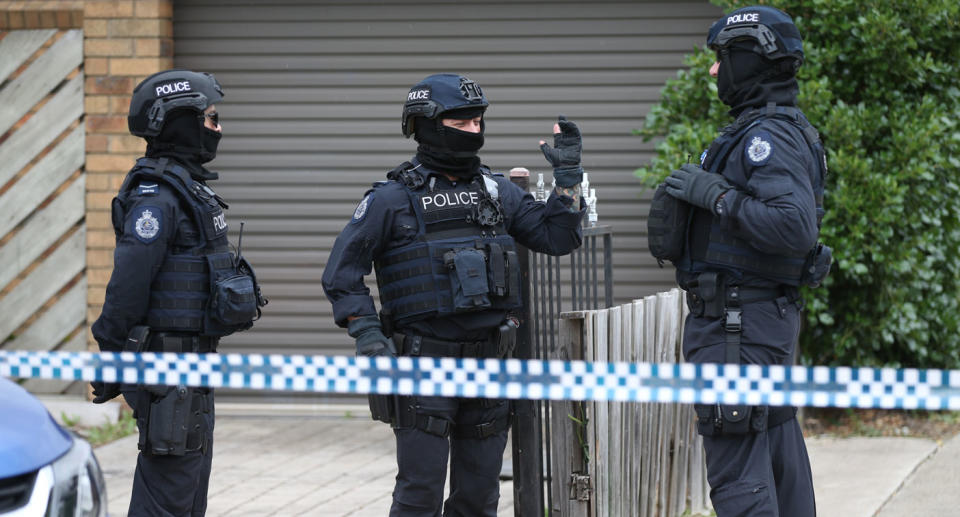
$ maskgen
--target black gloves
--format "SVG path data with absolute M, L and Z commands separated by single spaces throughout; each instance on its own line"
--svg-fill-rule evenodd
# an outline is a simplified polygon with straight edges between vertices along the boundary
M 719 174 L 711 174 L 695 164 L 684 164 L 681 168 L 672 172 L 665 180 L 667 194 L 709 211 L 715 213 L 715 204 L 719 197 L 728 190 L 734 188 Z
M 566 116 L 560 115 L 558 121 L 560 132 L 554 134 L 554 149 L 544 142 L 540 147 L 545 157 L 554 168 L 554 176 L 557 186 L 565 188 L 572 187 L 582 182 L 583 170 L 580 164 L 581 160 L 582 142 L 580 131 L 574 122 L 566 120 Z
M 93 388 L 93 393 L 94 397 L 92 403 L 101 404 L 114 398 L 120 394 L 120 383 L 105 383 L 101 381 L 92 381 L 91 385 Z
M 384 335 L 381 329 L 381 324 L 379 318 L 374 315 L 357 317 L 348 323 L 348 334 L 356 340 L 357 355 L 364 355 L 369 357 L 380 356 L 396 356 L 397 352 L 394 344 L 392 340 Z

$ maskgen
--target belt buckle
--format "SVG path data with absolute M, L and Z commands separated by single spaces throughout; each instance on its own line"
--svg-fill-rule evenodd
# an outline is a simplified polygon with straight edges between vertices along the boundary
M 727 332 L 734 333 L 739 333 L 742 329 L 741 309 L 728 308 L 725 311 L 724 327 Z

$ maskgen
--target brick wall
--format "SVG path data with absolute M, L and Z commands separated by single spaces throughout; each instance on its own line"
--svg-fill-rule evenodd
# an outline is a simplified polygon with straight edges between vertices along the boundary
M 114 235 L 110 220 L 110 202 L 136 158 L 142 156 L 145 146 L 143 139 L 128 134 L 126 117 L 132 88 L 148 75 L 173 67 L 172 0 L 89 0 L 84 3 L 86 125 L 87 133 L 86 148 L 88 240 L 87 255 L 88 305 L 88 322 L 92 323 L 99 315 L 103 301 L 105 287 L 111 272 Z
M 105 287 L 111 272 L 114 237 L 110 219 L 110 202 L 136 158 L 142 155 L 145 147 L 143 140 L 128 134 L 126 118 L 131 91 L 137 83 L 150 74 L 173 67 L 172 0 L 82 0 L 12 1 L 0 0 L 0 30 L 55 28 L 61 29 L 82 28 L 84 33 L 85 113 L 86 139 L 86 194 L 88 309 L 88 325 L 98 317 L 102 306 Z M 93 337 L 88 334 L 88 344 L 94 345 Z

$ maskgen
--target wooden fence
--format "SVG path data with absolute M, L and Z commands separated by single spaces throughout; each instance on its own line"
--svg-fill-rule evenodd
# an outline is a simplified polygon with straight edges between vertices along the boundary
M 551 403 L 552 455 L 554 459 L 551 475 L 553 500 L 550 505 L 549 516 L 600 517 L 614 516 L 671 517 L 708 512 L 709 496 L 701 438 L 697 434 L 692 406 L 679 404 L 563 401 Z M 641 362 L 681 362 L 682 321 L 686 314 L 682 291 L 675 289 L 619 306 L 601 310 L 566 312 L 561 315 L 560 337 L 549 358 L 569 360 Z
M 85 183 L 82 170 L 85 160 L 83 77 L 83 38 L 80 30 L 17 30 L 0 33 L 0 348 L 24 350 L 86 350 L 85 322 L 87 299 L 86 280 L 83 273 L 86 262 L 86 234 L 84 221 Z M 32 392 L 81 391 L 81 384 L 29 378 L 23 385 Z

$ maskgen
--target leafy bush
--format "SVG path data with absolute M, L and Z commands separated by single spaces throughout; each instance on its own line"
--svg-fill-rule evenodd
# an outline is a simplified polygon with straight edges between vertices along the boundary
M 827 149 L 829 166 L 821 240 L 834 248 L 835 264 L 824 288 L 806 291 L 807 325 L 801 337 L 801 350 L 808 363 L 939 367 L 958 368 L 960 364 L 960 124 L 960 6 L 955 0 L 856 2 L 852 0 L 776 0 L 767 3 L 791 13 L 804 39 L 806 61 L 798 76 L 800 84 L 799 105 L 819 131 Z M 701 47 L 685 58 L 686 69 L 664 87 L 660 104 L 652 109 L 639 133 L 646 139 L 664 136 L 651 163 L 636 173 L 649 187 L 658 183 L 669 171 L 707 147 L 722 126 L 731 121 L 717 96 L 715 81 L 707 74 L 715 55 Z M 714 0 L 724 11 L 750 4 L 740 1 Z

